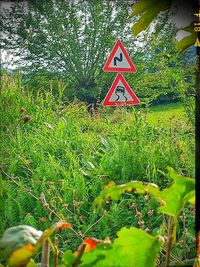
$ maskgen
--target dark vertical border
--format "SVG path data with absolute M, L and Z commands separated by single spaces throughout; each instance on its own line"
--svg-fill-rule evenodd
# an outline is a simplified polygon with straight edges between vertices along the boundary
M 196 176 L 195 174 L 196 182 L 196 232 L 199 232 L 200 230 L 200 91 L 199 87 L 200 75 L 200 47 L 196 47 Z M 197 5 L 197 13 L 200 13 L 200 5 L 198 0 Z M 198 32 L 198 38 L 200 41 L 200 32 Z
M 200 231 L 200 91 L 199 87 L 200 73 L 200 47 L 197 46 L 196 49 L 196 104 L 196 119 L 195 117 L 196 125 L 196 152 L 195 162 L 196 168 L 195 172 L 196 186 L 196 233 L 196 237 L 197 257 L 198 257 L 199 248 L 198 239 L 198 234 Z M 200 0 L 196 0 L 196 8 L 195 12 L 200 14 Z M 200 32 L 197 32 L 197 35 L 199 41 L 200 39 Z M 194 20 L 200 22 L 200 17 Z

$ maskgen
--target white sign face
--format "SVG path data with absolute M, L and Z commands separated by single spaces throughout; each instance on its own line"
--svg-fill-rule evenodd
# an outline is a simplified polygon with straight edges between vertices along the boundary
M 116 85 L 116 87 L 111 96 L 110 99 L 111 102 L 118 102 L 123 101 L 121 102 L 131 101 L 133 100 L 132 96 L 129 94 L 127 90 L 124 86 L 121 80 L 120 79 Z
M 113 72 L 136 72 L 136 69 L 125 48 L 120 40 L 118 40 L 113 49 L 103 69 L 104 71 Z
M 130 68 L 130 65 L 127 60 L 120 47 L 119 46 L 113 58 L 112 57 L 112 61 L 111 61 L 109 66 L 112 68 L 112 67 L 114 68 L 118 67 L 116 68 Z

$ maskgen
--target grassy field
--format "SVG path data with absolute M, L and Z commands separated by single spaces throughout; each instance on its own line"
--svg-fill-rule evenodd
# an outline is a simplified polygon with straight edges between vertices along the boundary
M 167 104 L 163 105 L 154 106 L 150 108 L 149 113 L 147 117 L 150 122 L 155 123 L 157 123 L 159 119 L 160 120 L 163 122 L 166 121 L 166 127 L 168 123 L 170 123 L 171 118 L 176 118 L 176 120 L 182 119 L 183 120 L 186 115 L 184 112 L 184 107 L 182 103 L 178 102 L 178 103 Z
M 180 103 L 153 107 L 149 111 L 132 108 L 128 111 L 122 108 L 111 109 L 101 108 L 97 114 L 88 114 L 86 105 L 78 101 L 70 104 L 64 103 L 49 92 L 34 95 L 22 89 L 20 79 L 4 76 L 0 100 L 1 144 L 0 143 L 1 154 L 0 199 L 1 203 L 0 210 L 0 233 L 10 226 L 21 224 L 28 224 L 38 229 L 43 230 L 54 222 L 61 218 L 70 222 L 76 231 L 84 236 L 91 236 L 99 238 L 114 237 L 116 232 L 123 226 L 133 226 L 147 228 L 150 233 L 155 234 L 160 224 L 166 224 L 165 217 L 155 211 L 155 204 L 140 196 L 136 196 L 126 193 L 118 203 L 108 203 L 105 211 L 93 212 L 92 203 L 108 182 L 112 180 L 119 184 L 134 180 L 144 181 L 158 184 L 162 188 L 169 186 L 171 182 L 168 178 L 167 166 L 171 166 L 182 175 L 194 178 L 195 166 L 194 154 L 195 148 L 194 129 L 188 120 Z M 183 240 L 187 239 L 187 247 L 179 246 L 175 252 L 180 258 L 193 257 L 195 253 L 194 240 L 194 216 L 190 211 L 190 207 L 186 207 L 184 212 L 187 216 L 183 225 L 181 218 L 177 234 L 177 244 Z M 80 238 L 70 233 L 62 235 L 62 246 L 68 246 L 73 249 L 80 243 Z M 132 205 L 137 205 L 137 212 L 141 212 L 144 225 L 140 226 L 140 220 L 136 215 Z M 183 226 L 188 232 L 186 236 Z M 153 214 L 149 215 L 153 208 Z

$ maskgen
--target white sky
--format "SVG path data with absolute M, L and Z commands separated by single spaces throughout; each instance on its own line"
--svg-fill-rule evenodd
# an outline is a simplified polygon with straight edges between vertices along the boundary
M 12 59 L 12 55 L 9 55 L 8 52 L 7 54 L 5 50 L 1 50 L 1 59 L 2 63 L 6 62 L 8 60 Z M 10 1 L 0 1 L 0 13 L 1 13 L 3 8 L 7 8 L 6 9 L 10 7 L 12 2 Z M 1 30 L 0 32 L 0 37 L 4 36 L 3 35 L 3 33 Z

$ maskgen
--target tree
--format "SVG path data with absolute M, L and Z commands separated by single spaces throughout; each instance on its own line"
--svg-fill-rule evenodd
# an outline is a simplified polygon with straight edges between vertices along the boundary
M 46 1 L 30 0 L 22 4 L 16 2 L 10 11 L 8 10 L 3 13 L 2 24 L 5 34 L 2 44 L 3 49 L 9 49 L 14 53 L 18 66 L 22 66 L 25 76 L 25 83 L 32 88 L 49 89 L 49 79 L 54 92 L 59 92 L 60 80 L 65 84 L 67 97 L 73 98 L 75 96 L 88 103 L 94 103 L 101 89 L 103 98 L 114 80 L 115 73 L 103 73 L 102 68 L 116 40 L 120 38 L 128 49 L 129 54 L 133 60 L 137 70 L 136 74 L 125 74 L 125 77 L 135 92 L 140 98 L 142 103 L 150 103 L 155 100 L 169 102 L 173 99 L 179 99 L 183 90 L 183 80 L 186 88 L 183 56 L 178 53 L 175 47 L 176 43 L 175 37 L 178 29 L 168 22 L 169 13 L 165 13 L 157 17 L 157 23 L 153 31 L 147 31 L 134 38 L 130 29 L 131 21 L 128 15 L 128 1 L 84 0 L 71 1 L 52 0 Z M 133 19 L 133 25 L 139 21 L 136 15 Z M 191 87 L 191 78 L 187 86 Z
M 135 63 L 137 67 L 137 79 L 130 74 L 130 84 L 132 81 L 132 87 L 137 91 L 142 103 L 146 104 L 157 103 L 168 103 L 182 100 L 185 95 L 186 90 L 189 88 L 194 88 L 195 80 L 195 49 L 192 48 L 179 54 L 176 45 L 176 36 L 178 29 L 171 23 L 169 23 L 167 13 L 157 20 L 157 25 L 152 29 L 151 38 L 147 37 L 148 42 L 145 43 L 138 51 Z M 189 60 L 186 54 L 189 54 Z M 142 36 L 146 36 L 144 32 Z
M 73 94 L 88 103 L 93 102 L 98 93 L 98 79 L 102 74 L 102 68 L 105 62 L 107 54 L 112 47 L 117 38 L 123 39 L 127 32 L 128 11 L 127 6 L 127 1 L 81 0 L 76 1 L 70 0 L 53 0 L 45 1 L 34 0 L 30 1 L 14 3 L 10 10 L 4 10 L 1 23 L 5 36 L 2 40 L 2 48 L 11 51 L 15 57 L 17 66 L 21 66 L 30 77 L 37 77 L 42 73 L 50 73 L 59 76 L 65 77 L 73 90 Z

